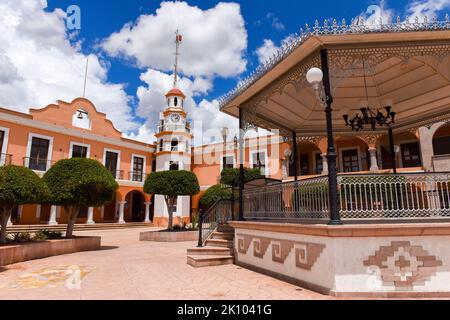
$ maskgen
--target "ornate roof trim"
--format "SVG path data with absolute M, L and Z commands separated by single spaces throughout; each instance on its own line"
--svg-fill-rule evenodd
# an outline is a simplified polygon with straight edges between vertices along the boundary
M 377 24 L 367 24 L 362 17 L 354 18 L 349 25 L 344 18 L 340 25 L 335 19 L 330 25 L 329 20 L 325 20 L 322 27 L 317 19 L 313 28 L 306 24 L 306 30 L 301 29 L 299 34 L 292 35 L 272 57 L 258 67 L 245 79 L 239 82 L 237 86 L 229 92 L 218 99 L 221 110 L 233 100 L 264 76 L 309 39 L 314 36 L 329 35 L 363 34 L 378 33 L 394 33 L 407 32 L 430 31 L 450 30 L 450 16 L 446 13 L 445 20 L 441 21 L 436 16 L 431 19 L 425 16 L 424 18 L 415 17 L 413 21 L 408 17 L 403 22 L 399 15 L 394 22 L 391 16 L 384 22 L 382 18 Z

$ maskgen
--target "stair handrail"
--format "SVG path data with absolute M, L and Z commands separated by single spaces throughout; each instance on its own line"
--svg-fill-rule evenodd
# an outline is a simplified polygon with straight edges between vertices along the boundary
M 202 247 L 217 228 L 219 224 L 223 224 L 233 220 L 232 205 L 233 204 L 232 200 L 219 199 L 204 213 L 200 212 L 199 217 L 199 232 L 198 247 Z M 205 232 L 204 223 L 208 224 L 209 228 Z M 221 214 L 222 212 L 219 210 L 225 210 L 225 214 Z M 229 208 L 226 208 L 228 204 Z

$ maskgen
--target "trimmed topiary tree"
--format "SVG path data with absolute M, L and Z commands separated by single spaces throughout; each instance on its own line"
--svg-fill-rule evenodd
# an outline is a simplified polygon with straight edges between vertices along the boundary
M 221 185 L 216 185 L 211 187 L 202 195 L 200 202 L 200 203 L 203 208 L 203 209 L 207 210 L 219 200 L 232 200 L 232 193 L 229 189 L 225 188 Z
M 238 189 L 239 187 L 240 169 L 224 169 L 221 173 L 221 182 L 222 184 L 227 185 L 233 188 L 234 189 Z M 261 169 L 253 169 L 245 168 L 244 171 L 244 182 L 247 183 L 256 180 L 264 178 L 264 177 L 261 173 Z
M 48 185 L 50 192 L 50 196 L 49 200 L 51 204 L 63 207 L 68 215 L 68 223 L 66 237 L 71 239 L 73 232 L 73 228 L 81 208 L 86 207 L 97 207 L 105 205 L 109 203 L 113 200 L 118 188 L 118 184 L 110 172 L 100 162 L 91 159 L 77 158 L 58 161 L 43 177 L 44 182 Z
M 1 222 L 0 241 L 1 245 L 6 243 L 7 228 L 7 224 L 15 207 L 19 205 L 39 203 L 49 196 L 49 192 L 47 187 L 39 176 L 30 169 L 23 167 L 10 165 L 0 168 L 0 218 Z
M 168 211 L 169 218 L 168 225 L 168 230 L 173 231 L 173 206 L 178 196 L 194 196 L 200 192 L 200 187 L 196 176 L 194 173 L 186 171 L 163 171 L 150 174 L 145 181 L 144 192 L 151 194 L 164 196 Z

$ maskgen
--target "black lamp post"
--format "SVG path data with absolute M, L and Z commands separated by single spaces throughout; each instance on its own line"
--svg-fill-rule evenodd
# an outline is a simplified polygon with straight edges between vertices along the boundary
M 327 129 L 327 137 L 328 143 L 327 156 L 329 167 L 328 177 L 329 183 L 330 215 L 330 225 L 342 225 L 340 214 L 339 198 L 338 189 L 336 164 L 337 156 L 334 143 L 334 139 L 332 117 L 332 107 L 333 99 L 331 93 L 331 89 L 327 50 L 321 50 L 321 63 L 323 70 L 315 68 L 310 69 L 307 74 L 307 81 L 312 84 L 321 101 L 326 105 L 325 109 Z

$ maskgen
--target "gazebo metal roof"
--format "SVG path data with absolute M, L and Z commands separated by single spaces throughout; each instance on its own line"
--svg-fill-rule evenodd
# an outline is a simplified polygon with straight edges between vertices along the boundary
M 320 50 L 327 49 L 334 102 L 333 120 L 335 125 L 335 132 L 345 134 L 350 132 L 342 119 L 343 114 L 353 114 L 366 104 L 378 109 L 392 103 L 397 116 L 398 128 L 412 128 L 449 118 L 448 111 L 450 103 L 450 19 L 447 14 L 444 20 L 419 18 L 402 21 L 398 18 L 395 22 L 391 20 L 374 25 L 353 22 L 349 26 L 344 20 L 339 25 L 336 20 L 330 25 L 327 20 L 322 27 L 318 23 L 312 28 L 308 27 L 281 48 L 278 54 L 261 66 L 235 89 L 221 99 L 221 110 L 238 118 L 240 109 L 247 125 L 257 126 L 267 129 L 279 129 L 283 135 L 290 136 L 294 130 L 301 136 L 322 135 L 325 131 L 324 109 L 310 85 L 306 83 L 306 72 L 312 67 L 321 67 Z

